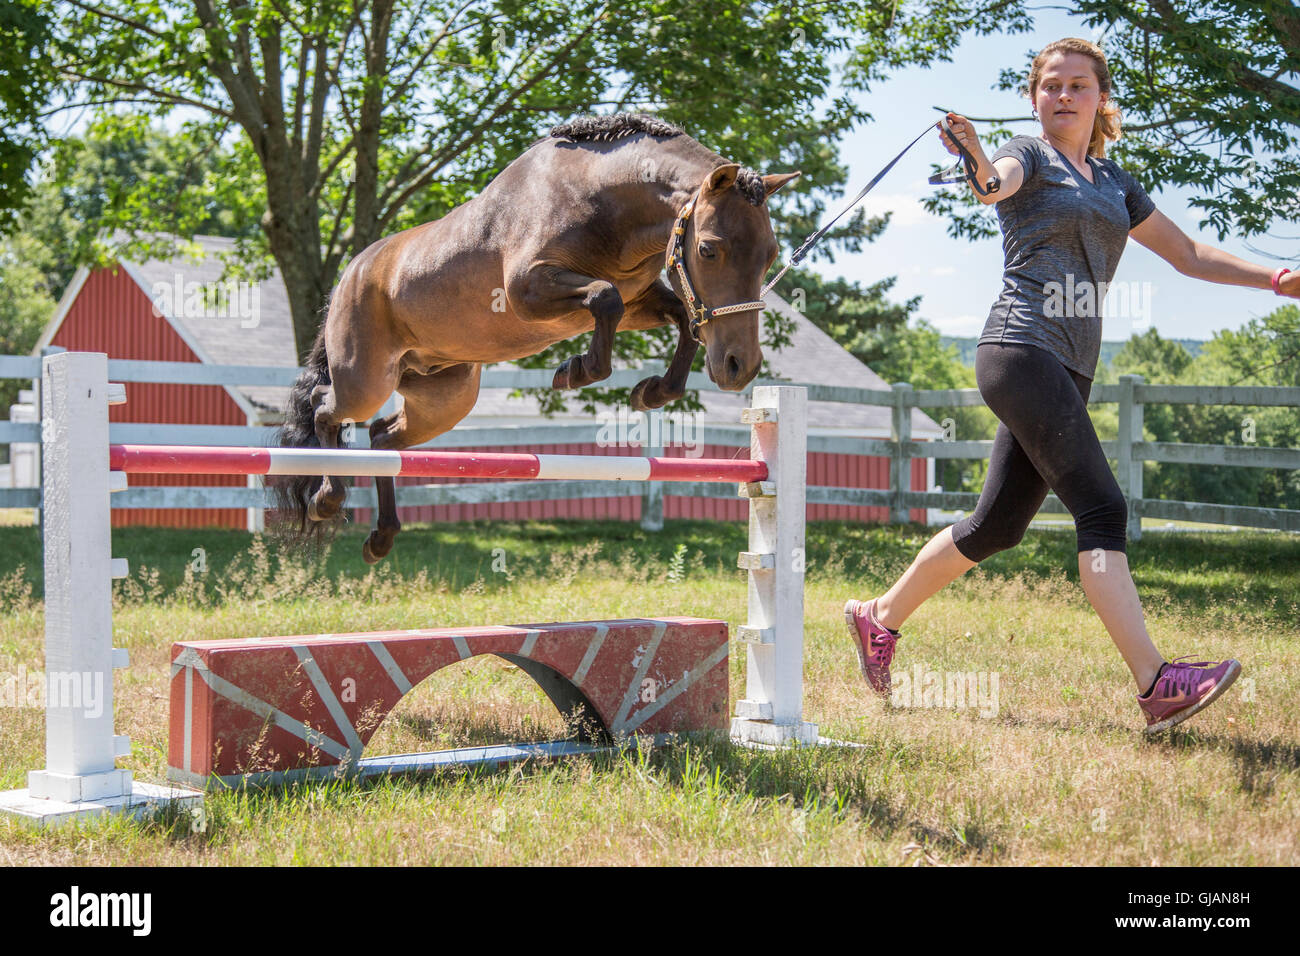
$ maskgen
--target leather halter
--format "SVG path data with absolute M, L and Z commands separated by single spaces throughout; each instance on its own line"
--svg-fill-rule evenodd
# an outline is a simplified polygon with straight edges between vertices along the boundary
M 734 313 L 766 309 L 766 303 L 760 300 L 740 303 L 713 308 L 708 308 L 697 294 L 689 276 L 685 262 L 684 239 L 687 223 L 699 198 L 700 190 L 680 210 L 674 223 L 672 237 L 667 251 L 666 266 L 670 269 L 676 269 L 687 308 L 691 315 L 688 327 L 692 337 L 698 344 L 703 344 L 698 334 L 698 329 L 715 318 Z

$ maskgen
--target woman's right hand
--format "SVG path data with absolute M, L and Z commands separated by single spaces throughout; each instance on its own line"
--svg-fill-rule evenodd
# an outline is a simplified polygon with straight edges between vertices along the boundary
M 979 160 L 983 155 L 983 149 L 975 132 L 973 124 L 969 119 L 953 112 L 948 112 L 946 116 L 954 136 L 974 159 Z M 945 148 L 953 155 L 961 155 L 959 151 L 943 128 L 939 127 L 940 137 Z
M 952 137 L 941 125 L 939 129 L 941 141 L 950 154 L 961 156 L 957 142 L 968 152 L 975 166 L 974 178 L 983 185 L 995 177 L 1000 181 L 996 191 L 982 194 L 972 186 L 972 191 L 980 203 L 988 205 L 1010 197 L 1018 190 L 1023 181 L 1023 169 L 1019 161 L 1008 157 L 1003 160 L 1003 166 L 1000 170 L 987 158 L 971 121 L 963 115 L 947 111 L 946 116 Z

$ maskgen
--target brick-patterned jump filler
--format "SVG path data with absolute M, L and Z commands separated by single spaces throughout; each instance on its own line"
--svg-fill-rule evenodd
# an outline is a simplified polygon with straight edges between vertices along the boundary
M 655 735 L 727 728 L 728 686 L 728 628 L 724 621 L 675 617 L 508 626 L 490 626 L 177 643 L 173 645 L 168 776 L 179 782 L 205 787 L 214 776 L 224 783 L 267 782 L 336 773 L 341 767 L 357 768 L 362 774 L 391 771 L 395 761 L 418 767 L 423 755 L 363 759 L 363 749 L 382 721 L 407 692 L 437 670 L 477 655 L 492 654 L 508 660 L 533 677 L 572 726 L 579 741 L 603 744 L 620 735 Z M 486 763 L 503 748 L 487 748 Z
M 135 813 L 164 801 L 199 802 L 200 792 L 136 782 L 115 760 L 130 753 L 130 740 L 113 731 L 112 670 L 127 666 L 127 652 L 113 647 L 110 580 L 128 575 L 127 561 L 111 555 L 110 493 L 126 488 L 129 473 L 318 474 L 443 474 L 493 478 L 692 481 L 735 481 L 750 505 L 749 544 L 737 566 L 748 571 L 748 620 L 735 634 L 747 647 L 746 692 L 731 720 L 731 735 L 740 744 L 815 743 L 818 728 L 802 719 L 803 578 L 806 462 L 806 389 L 790 386 L 757 386 L 741 420 L 751 426 L 751 460 L 729 460 L 459 453 L 240 449 L 179 446 L 109 446 L 108 406 L 125 402 L 124 386 L 109 384 L 107 356 L 97 353 L 58 353 L 42 359 L 42 416 L 47 703 L 46 768 L 28 773 L 28 789 L 0 793 L 0 810 L 40 824 L 117 810 Z M 276 779 L 327 772 L 393 772 L 579 751 L 596 745 L 570 741 L 389 757 L 359 756 L 375 726 L 408 689 L 444 665 L 479 654 L 496 654 L 521 666 L 565 713 L 577 712 L 599 736 L 724 728 L 728 637 L 725 623 L 679 617 L 181 643 L 173 650 L 171 777 L 194 784 L 250 776 Z

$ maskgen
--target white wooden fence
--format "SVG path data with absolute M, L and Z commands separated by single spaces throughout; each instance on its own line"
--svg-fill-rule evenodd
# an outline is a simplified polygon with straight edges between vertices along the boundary
M 1118 384 L 1094 386 L 1089 403 L 1119 403 L 1119 439 L 1100 442 L 1107 456 L 1117 463 L 1117 478 L 1129 504 L 1129 538 L 1140 539 L 1142 516 L 1300 532 L 1300 510 L 1152 499 L 1142 497 L 1142 462 L 1153 461 L 1233 467 L 1300 469 L 1300 448 L 1149 442 L 1142 440 L 1143 407 L 1149 403 L 1300 407 L 1300 387 L 1146 385 L 1138 375 L 1124 375 Z M 983 405 L 977 389 L 917 390 L 898 382 L 889 391 L 758 379 L 753 384 L 803 384 L 808 390 L 808 400 L 889 407 L 893 410 L 890 440 L 809 435 L 807 451 L 887 457 L 891 460 L 891 487 L 879 489 L 808 487 L 808 503 L 889 507 L 892 521 L 907 522 L 910 508 L 974 509 L 979 497 L 975 492 L 915 492 L 906 487 L 912 458 L 963 459 L 988 458 L 992 440 L 920 442 L 912 441 L 910 408 Z M 562 481 L 397 486 L 398 506 L 568 499 L 643 494 L 643 525 L 661 527 L 663 495 L 734 498 L 734 490 L 703 483 L 618 483 Z M 109 360 L 111 381 L 236 386 L 290 386 L 301 370 L 294 368 L 123 360 Z M 110 427 L 110 441 L 120 443 L 263 446 L 270 444 L 275 427 L 117 423 Z M 529 444 L 595 442 L 599 424 L 552 425 L 543 421 L 529 425 L 457 428 L 420 448 L 507 447 Z M 136 487 L 113 495 L 114 508 L 264 508 L 268 503 L 261 487 Z M 551 370 L 486 370 L 481 377 L 483 388 L 550 387 Z M 40 358 L 35 356 L 0 356 L 0 379 L 39 380 Z M 734 426 L 706 426 L 699 437 L 704 443 L 747 448 L 750 430 L 738 423 Z M 37 423 L 0 422 L 0 443 L 40 443 L 40 427 Z M 40 508 L 39 488 L 0 489 L 0 508 Z M 617 369 L 602 385 L 628 388 L 645 377 L 648 369 Z M 373 488 L 356 488 L 355 507 L 374 507 Z M 687 383 L 691 389 L 718 390 L 704 374 L 692 373 Z M 1049 494 L 1039 512 L 1069 513 L 1057 497 Z M 368 431 L 357 426 L 352 445 L 368 448 Z

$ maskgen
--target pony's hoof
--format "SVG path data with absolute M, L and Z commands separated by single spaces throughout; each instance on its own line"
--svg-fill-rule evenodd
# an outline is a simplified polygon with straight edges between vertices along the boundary
M 370 565 L 378 563 L 390 552 L 393 542 L 391 538 L 379 539 L 373 533 L 367 537 L 363 545 L 362 552 L 363 560 Z
M 326 499 L 323 503 L 318 497 L 314 496 L 308 500 L 307 509 L 307 516 L 313 522 L 327 522 L 335 520 L 341 512 L 341 503 Z
M 662 380 L 658 375 L 641 381 L 633 389 L 629 399 L 631 408 L 636 411 L 646 411 L 661 407 L 667 403 L 663 400 L 655 401 L 646 395 L 654 389 L 656 398 L 660 397 L 659 386 Z
M 560 365 L 558 369 L 554 373 L 552 385 L 553 390 L 566 390 L 571 388 L 570 379 L 570 371 L 573 360 L 569 359 Z

